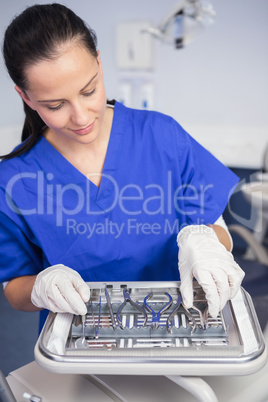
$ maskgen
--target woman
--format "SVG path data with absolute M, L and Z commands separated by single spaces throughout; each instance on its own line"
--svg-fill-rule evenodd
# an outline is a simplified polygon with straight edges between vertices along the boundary
M 232 190 L 237 182 L 237 177 L 197 143 L 171 118 L 160 113 L 128 109 L 117 102 L 107 103 L 103 81 L 103 72 L 94 32 L 72 11 L 60 4 L 30 6 L 12 22 L 6 31 L 3 49 L 7 69 L 23 102 L 26 115 L 21 144 L 10 154 L 4 156 L 0 166 L 1 209 L 0 248 L 0 279 L 4 284 L 6 297 L 14 308 L 31 311 L 45 308 L 56 312 L 67 311 L 77 314 L 85 314 L 90 292 L 84 281 L 181 280 L 181 290 L 185 306 L 191 307 L 193 300 L 192 279 L 196 278 L 205 291 L 210 314 L 215 317 L 228 299 L 234 296 L 240 286 L 244 273 L 234 261 L 231 252 L 231 240 L 221 216 Z M 178 266 L 178 245 L 179 249 L 179 271 Z

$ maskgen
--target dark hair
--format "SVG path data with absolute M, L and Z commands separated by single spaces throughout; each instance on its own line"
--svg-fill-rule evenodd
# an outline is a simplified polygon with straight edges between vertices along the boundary
M 7 69 L 11 78 L 17 86 L 24 91 L 28 89 L 28 84 L 25 73 L 26 68 L 42 60 L 51 60 L 59 57 L 59 45 L 69 41 L 76 41 L 85 46 L 93 56 L 97 58 L 97 39 L 94 31 L 79 17 L 72 11 L 63 5 L 56 3 L 51 4 L 35 5 L 27 8 L 13 20 L 6 30 L 3 45 L 3 55 Z M 10 153 L 0 158 L 7 159 L 20 155 L 33 147 L 40 136 L 45 124 L 36 111 L 32 110 L 24 101 L 25 120 L 22 132 L 22 144 Z

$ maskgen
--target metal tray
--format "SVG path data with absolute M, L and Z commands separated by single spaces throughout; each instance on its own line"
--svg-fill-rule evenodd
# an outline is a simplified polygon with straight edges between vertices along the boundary
M 208 318 L 208 327 L 204 329 L 197 310 L 190 309 L 191 317 L 182 306 L 172 321 L 171 332 L 167 328 L 167 319 L 175 307 L 178 298 L 180 282 L 116 282 L 102 283 L 87 283 L 91 289 L 91 302 L 88 306 L 85 325 L 86 348 L 81 346 L 80 340 L 83 335 L 81 317 L 68 315 L 62 327 L 57 325 L 57 320 L 61 319 L 60 314 L 50 313 L 35 348 L 35 360 L 44 368 L 54 372 L 89 374 L 129 374 L 231 375 L 249 374 L 257 371 L 265 364 L 267 353 L 262 334 L 250 296 L 241 288 L 238 295 L 225 306 L 216 319 Z M 147 321 L 144 326 L 144 317 L 127 302 L 120 316 L 123 324 L 123 330 L 118 324 L 116 313 L 124 300 L 123 288 L 128 288 L 132 299 L 142 307 L 146 295 L 153 293 L 150 305 L 156 313 L 167 303 L 166 291 L 174 301 L 161 317 L 160 324 L 156 330 L 152 326 L 152 315 L 147 310 Z M 207 304 L 201 287 L 195 282 L 194 291 L 194 304 L 201 312 L 205 311 Z M 112 307 L 115 327 L 113 326 L 105 292 L 105 287 L 108 291 Z M 62 342 L 61 348 L 56 351 L 50 348 L 50 341 L 53 336 L 59 344 Z

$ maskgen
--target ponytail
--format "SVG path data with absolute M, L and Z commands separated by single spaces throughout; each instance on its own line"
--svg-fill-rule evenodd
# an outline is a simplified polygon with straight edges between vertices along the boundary
M 22 131 L 21 139 L 22 143 L 14 150 L 10 153 L 2 156 L 0 158 L 4 160 L 19 156 L 26 152 L 34 146 L 38 140 L 45 126 L 45 124 L 36 111 L 32 110 L 23 100 L 25 115 L 25 119 Z M 38 133 L 34 136 L 33 133 Z

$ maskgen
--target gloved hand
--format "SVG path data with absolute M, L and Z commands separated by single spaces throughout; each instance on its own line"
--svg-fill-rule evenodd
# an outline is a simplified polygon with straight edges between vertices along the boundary
M 67 312 L 79 315 L 85 315 L 87 311 L 85 303 L 90 299 L 90 290 L 88 286 L 77 272 L 70 268 L 61 264 L 58 264 L 50 267 L 42 271 L 37 275 L 31 294 L 31 300 L 34 305 L 40 308 L 44 308 L 56 312 Z
M 194 276 L 203 289 L 208 303 L 208 309 L 210 314 L 213 318 L 217 317 L 219 311 L 222 310 L 227 301 L 236 295 L 245 274 L 234 260 L 233 255 L 222 245 L 213 229 L 204 225 L 191 225 L 182 229 L 177 236 L 177 242 L 179 249 L 179 268 L 181 280 L 181 285 L 180 289 L 184 305 L 189 309 L 193 304 L 193 278 Z

